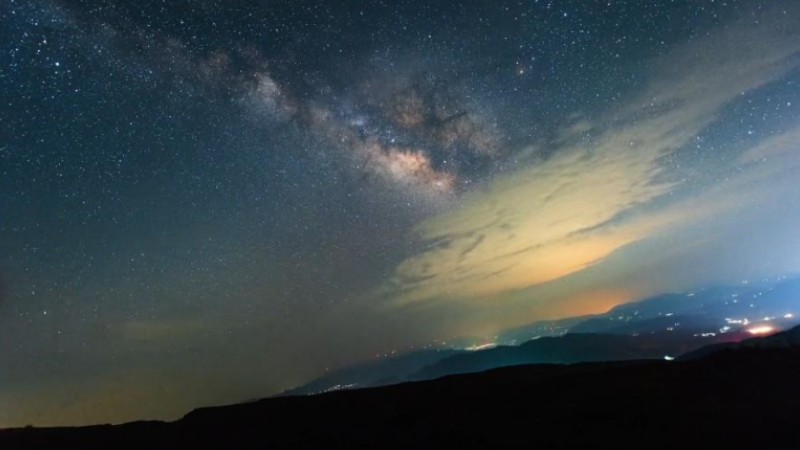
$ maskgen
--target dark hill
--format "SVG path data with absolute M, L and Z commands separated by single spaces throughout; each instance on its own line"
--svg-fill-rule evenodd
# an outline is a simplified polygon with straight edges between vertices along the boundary
M 445 377 L 437 380 L 311 396 L 274 398 L 247 404 L 199 409 L 172 423 L 147 423 L 67 429 L 19 429 L 0 431 L 0 449 L 63 448 L 101 449 L 116 448 L 499 448 L 573 448 L 578 447 L 627 448 L 800 448 L 800 439 L 795 429 L 800 410 L 800 347 L 790 345 L 798 329 L 770 339 L 789 344 L 777 346 L 745 346 L 686 361 L 638 361 L 508 367 L 481 373 Z
M 764 337 L 759 337 L 747 339 L 740 342 L 729 342 L 706 346 L 681 356 L 681 360 L 689 360 L 703 358 L 725 350 L 754 349 L 775 349 L 795 347 L 800 347 L 800 325 L 789 330 Z
M 448 349 L 431 349 L 413 352 L 340 369 L 301 386 L 288 390 L 280 395 L 305 395 L 322 393 L 338 390 L 380 386 L 408 381 L 411 376 L 423 368 L 440 360 L 464 352 L 460 350 Z
M 742 336 L 734 333 L 709 337 L 699 337 L 682 331 L 643 334 L 638 336 L 588 333 L 572 333 L 561 336 L 545 337 L 529 341 L 517 346 L 502 346 L 487 350 L 457 354 L 443 359 L 423 369 L 414 376 L 416 380 L 430 379 L 453 374 L 479 372 L 504 366 L 551 363 L 564 364 L 583 362 L 613 361 L 643 359 L 662 359 L 666 356 L 674 357 L 712 343 L 733 340 L 741 340 Z

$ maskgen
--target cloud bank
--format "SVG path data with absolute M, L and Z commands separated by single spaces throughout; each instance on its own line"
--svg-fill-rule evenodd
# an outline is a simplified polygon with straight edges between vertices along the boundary
M 691 187 L 682 181 L 687 170 L 706 170 L 702 167 L 682 168 L 671 159 L 742 97 L 785 76 L 800 65 L 800 22 L 797 17 L 780 10 L 764 13 L 755 24 L 742 22 L 711 33 L 650 62 L 649 81 L 642 91 L 600 117 L 565 126 L 548 157 L 530 162 L 465 197 L 462 206 L 421 223 L 416 230 L 426 248 L 398 265 L 391 281 L 382 289 L 398 304 L 427 304 L 457 300 L 480 300 L 557 280 L 599 264 L 624 247 L 662 233 L 745 209 L 775 195 L 774 176 L 798 168 L 797 129 L 766 139 L 727 165 L 733 175 L 711 187 Z

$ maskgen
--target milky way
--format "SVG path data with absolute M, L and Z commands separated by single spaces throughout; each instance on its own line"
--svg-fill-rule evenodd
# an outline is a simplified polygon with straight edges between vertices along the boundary
M 125 1 L 2 0 L 0 24 L 0 426 L 98 423 L 150 418 L 174 418 L 199 405 L 230 403 L 273 394 L 335 368 L 388 352 L 491 337 L 506 329 L 543 319 L 599 312 L 646 295 L 799 272 L 800 184 L 800 9 L 794 1 L 431 2 Z

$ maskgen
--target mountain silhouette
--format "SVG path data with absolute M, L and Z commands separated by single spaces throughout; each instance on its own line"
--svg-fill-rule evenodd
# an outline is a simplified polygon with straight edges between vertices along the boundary
M 749 337 L 744 319 L 760 320 L 768 316 L 776 328 L 785 328 L 798 322 L 790 312 L 800 312 L 800 278 L 792 278 L 714 287 L 687 293 L 668 293 L 617 306 L 602 314 L 535 322 L 498 333 L 496 347 L 475 351 L 459 349 L 427 349 L 344 368 L 287 391 L 281 395 L 315 394 L 335 390 L 382 386 L 410 381 L 430 379 L 452 374 L 477 372 L 500 367 L 525 364 L 656 359 L 684 354 L 711 344 L 735 343 Z
M 681 356 L 681 360 L 689 360 L 703 358 L 720 352 L 736 350 L 761 349 L 776 349 L 797 347 L 800 346 L 800 326 L 796 326 L 786 331 L 763 337 L 757 337 L 748 339 L 738 342 L 729 342 L 706 346 Z
M 642 360 L 601 363 L 526 365 L 377 388 L 333 392 L 319 395 L 271 398 L 251 403 L 194 410 L 175 423 L 139 422 L 124 425 L 71 428 L 26 428 L 0 431 L 0 448 L 27 449 L 50 448 L 114 449 L 209 448 L 403 448 L 569 448 L 595 446 L 619 448 L 740 448 L 744 447 L 797 448 L 796 419 L 800 413 L 800 348 L 798 344 L 799 327 L 789 331 L 693 359 L 672 361 Z
M 338 370 L 298 387 L 286 391 L 279 395 L 305 395 L 322 393 L 337 390 L 380 386 L 408 381 L 415 374 L 425 367 L 440 360 L 464 352 L 453 349 L 426 349 L 356 365 Z
M 413 378 L 418 380 L 436 378 L 452 374 L 478 372 L 500 367 L 516 365 L 549 363 L 562 364 L 599 361 L 617 361 L 643 359 L 661 359 L 682 354 L 713 342 L 722 342 L 730 340 L 741 339 L 740 335 L 732 334 L 706 338 L 679 332 L 660 332 L 638 336 L 591 333 L 570 333 L 563 336 L 541 338 L 529 341 L 518 346 L 504 346 L 486 350 L 457 354 L 443 359 L 419 371 Z

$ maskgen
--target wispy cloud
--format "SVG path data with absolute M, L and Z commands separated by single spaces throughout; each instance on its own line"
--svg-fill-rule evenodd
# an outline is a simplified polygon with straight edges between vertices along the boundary
M 427 249 L 401 262 L 387 288 L 398 304 L 482 298 L 546 283 L 596 265 L 621 248 L 664 231 L 741 207 L 743 202 L 756 201 L 757 191 L 742 192 L 740 186 L 754 186 L 735 177 L 727 182 L 672 199 L 670 195 L 681 191 L 681 169 L 665 164 L 665 158 L 685 146 L 740 97 L 779 79 L 800 64 L 800 26 L 797 16 L 779 10 L 766 13 L 757 24 L 740 22 L 684 45 L 668 55 L 652 61 L 650 81 L 640 93 L 598 119 L 580 122 L 580 133 L 590 133 L 594 138 L 576 143 L 567 127 L 547 159 L 535 161 L 469 195 L 460 207 L 420 224 L 417 230 Z M 775 138 L 744 154 L 741 161 L 752 162 L 770 155 L 785 154 L 787 146 L 796 141 L 794 134 Z M 763 173 L 781 166 L 766 166 L 740 174 L 741 178 L 763 177 Z

